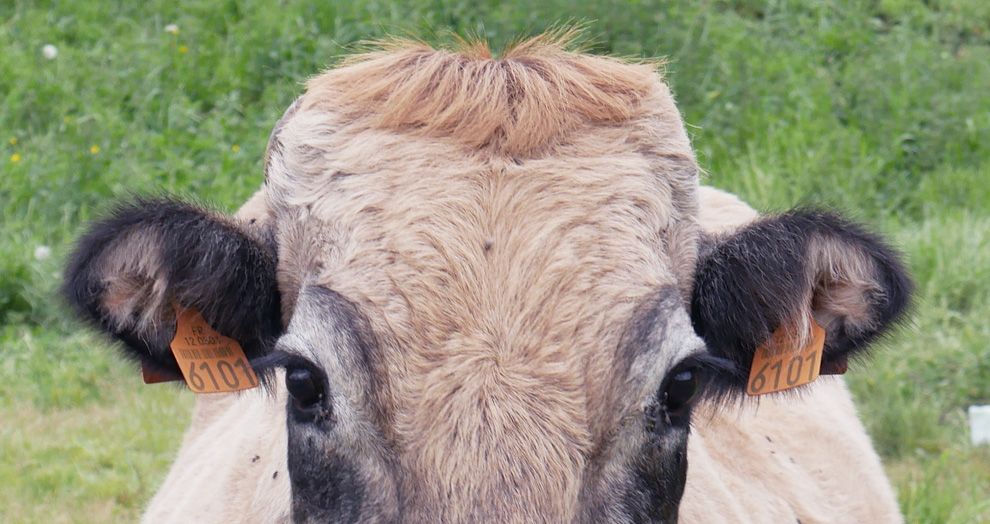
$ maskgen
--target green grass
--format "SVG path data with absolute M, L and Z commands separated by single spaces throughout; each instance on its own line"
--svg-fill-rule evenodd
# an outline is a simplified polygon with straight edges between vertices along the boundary
M 990 403 L 990 95 L 990 4 L 983 0 L 713 0 L 697 2 L 549 0 L 545 2 L 444 0 L 335 2 L 185 1 L 2 1 L 0 8 L 0 384 L 0 522 L 78 522 L 133 521 L 166 472 L 187 421 L 192 394 L 173 387 L 141 385 L 136 370 L 66 317 L 54 295 L 63 259 L 82 226 L 114 200 L 135 193 L 170 191 L 232 210 L 261 184 L 261 159 L 270 128 L 307 79 L 363 39 L 389 34 L 414 34 L 431 41 L 449 40 L 449 33 L 484 36 L 497 46 L 561 23 L 583 22 L 592 51 L 629 56 L 668 56 L 666 70 L 710 184 L 734 191 L 763 211 L 803 203 L 830 204 L 874 225 L 906 252 L 920 287 L 913 321 L 849 376 L 866 424 L 884 458 L 909 522 L 990 522 L 990 447 L 970 448 L 964 410 L 971 403 Z M 59 48 L 55 60 L 41 55 L 45 43 Z M 51 258 L 34 256 L 39 245 L 52 248 Z M 177 35 L 163 30 L 176 23 Z

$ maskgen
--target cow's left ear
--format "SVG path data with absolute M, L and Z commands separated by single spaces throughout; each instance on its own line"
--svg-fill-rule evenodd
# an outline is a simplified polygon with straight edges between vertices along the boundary
M 695 331 L 702 337 L 713 354 L 737 363 L 729 382 L 744 389 L 756 348 L 765 343 L 777 329 L 807 325 L 809 314 L 826 332 L 822 369 L 841 367 L 850 355 L 862 350 L 901 318 L 909 306 L 913 285 L 899 255 L 878 237 L 832 213 L 813 211 L 794 211 L 777 216 L 761 219 L 731 234 L 711 239 L 699 258 L 691 301 L 691 315 Z
M 180 370 L 169 347 L 178 327 L 174 307 L 198 310 L 207 323 L 220 333 L 238 341 L 248 358 L 253 359 L 267 354 L 281 332 L 280 301 L 276 275 L 276 251 L 267 226 L 258 226 L 255 220 L 235 219 L 179 201 L 163 199 L 143 199 L 119 206 L 105 219 L 91 225 L 88 233 L 81 238 L 66 267 L 63 294 L 73 309 L 99 329 L 125 344 L 124 354 L 139 361 L 149 370 L 168 376 L 179 376 Z M 257 206 L 256 197 L 248 205 Z

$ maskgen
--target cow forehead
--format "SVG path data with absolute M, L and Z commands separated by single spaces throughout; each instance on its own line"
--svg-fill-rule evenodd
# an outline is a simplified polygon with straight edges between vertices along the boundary
M 274 211 L 280 262 L 279 278 L 288 317 L 302 285 L 330 288 L 356 305 L 377 337 L 380 375 L 386 376 L 393 430 L 421 469 L 448 475 L 453 467 L 437 450 L 469 447 L 477 453 L 525 454 L 544 463 L 577 466 L 610 421 L 607 389 L 619 387 L 615 361 L 636 311 L 662 288 L 687 292 L 696 257 L 697 167 L 667 87 L 654 74 L 636 87 L 635 103 L 623 109 L 622 118 L 586 116 L 533 133 L 534 145 L 516 136 L 533 130 L 502 122 L 485 141 L 457 139 L 458 124 L 471 131 L 471 122 L 451 123 L 451 115 L 418 116 L 417 125 L 381 115 L 390 108 L 346 96 L 352 80 L 338 70 L 313 81 L 295 113 L 282 125 L 267 174 L 269 203 Z M 511 110 L 512 103 L 488 92 L 487 97 L 465 102 L 463 119 Z M 544 435 L 551 443 L 538 448 L 512 450 L 527 443 L 510 437 L 519 432 Z M 476 439 L 469 428 L 483 426 L 503 438 L 497 447 Z M 526 99 L 525 88 L 538 80 L 516 80 L 513 100 Z M 497 456 L 483 466 L 499 468 Z M 568 104 L 550 97 L 543 104 Z
M 631 147 L 624 151 L 593 146 L 573 148 L 583 154 L 521 161 L 469 158 L 426 140 L 390 136 L 378 142 L 381 151 L 399 150 L 392 160 L 373 169 L 336 160 L 350 169 L 327 173 L 318 190 L 289 196 L 296 204 L 278 216 L 282 286 L 289 308 L 294 301 L 293 290 L 305 281 L 330 288 L 358 304 L 370 318 L 379 336 L 392 337 L 404 370 L 411 370 L 415 355 L 426 359 L 421 373 L 443 374 L 434 357 L 449 354 L 452 359 L 499 362 L 505 368 L 532 369 L 532 359 L 561 350 L 573 355 L 614 348 L 634 310 L 663 286 L 685 286 L 694 264 L 694 217 L 682 216 L 668 198 L 673 190 L 650 170 L 649 161 Z M 362 139 L 356 138 L 332 150 L 340 157 Z M 584 374 L 561 369 L 565 377 L 580 377 Z
M 294 235 L 281 243 L 305 244 L 305 256 L 281 257 L 292 264 L 340 265 L 341 247 L 349 242 L 363 251 L 383 248 L 387 253 L 397 242 L 383 245 L 376 228 L 402 232 L 408 252 L 417 256 L 421 250 L 444 254 L 437 246 L 485 247 L 486 260 L 498 247 L 502 258 L 548 257 L 553 249 L 595 244 L 600 236 L 616 239 L 597 245 L 601 260 L 608 261 L 607 252 L 637 243 L 668 259 L 668 270 L 686 294 L 696 250 L 697 167 L 679 115 L 665 83 L 647 66 L 564 52 L 552 42 L 535 39 L 508 51 L 504 60 L 425 49 L 415 45 L 354 60 L 355 64 L 329 72 L 309 82 L 307 95 L 295 102 L 273 132 L 266 168 L 269 201 L 285 221 L 310 221 L 304 226 L 287 228 Z M 471 255 L 452 264 L 470 272 Z M 313 268 L 289 267 L 287 273 L 310 274 Z M 631 241 L 613 237 L 611 229 L 631 234 Z M 532 254 L 520 245 L 527 241 L 538 246 Z M 549 244 L 562 232 L 575 232 L 569 237 Z M 429 258 L 431 267 L 446 262 Z

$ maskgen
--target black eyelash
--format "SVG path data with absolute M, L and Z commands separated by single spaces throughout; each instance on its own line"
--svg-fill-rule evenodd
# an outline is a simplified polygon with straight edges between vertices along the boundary
M 278 369 L 295 368 L 304 368 L 308 370 L 321 380 L 326 381 L 325 375 L 321 369 L 308 359 L 298 355 L 279 350 L 275 350 L 268 354 L 252 360 L 251 364 L 259 380 L 271 394 L 275 385 L 274 378 Z
M 690 356 L 679 363 L 667 374 L 659 391 L 664 391 L 672 379 L 679 373 L 686 370 L 692 370 L 698 372 L 700 376 L 699 393 L 699 399 L 712 397 L 719 398 L 729 392 L 731 384 L 726 382 L 725 377 L 736 373 L 736 364 L 732 361 L 706 353 Z

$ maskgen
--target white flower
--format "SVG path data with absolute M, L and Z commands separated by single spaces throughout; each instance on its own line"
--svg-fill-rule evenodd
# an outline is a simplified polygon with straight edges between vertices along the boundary
M 48 246 L 40 245 L 35 248 L 34 253 L 34 258 L 39 261 L 41 261 L 50 258 L 51 254 L 52 254 L 51 250 Z
M 179 29 L 177 25 L 175 24 L 169 24 L 164 27 L 164 31 L 168 33 L 174 34 L 178 34 L 179 33 Z
M 58 49 L 53 44 L 47 44 L 42 47 L 42 53 L 45 58 L 50 60 L 56 58 L 58 53 Z

